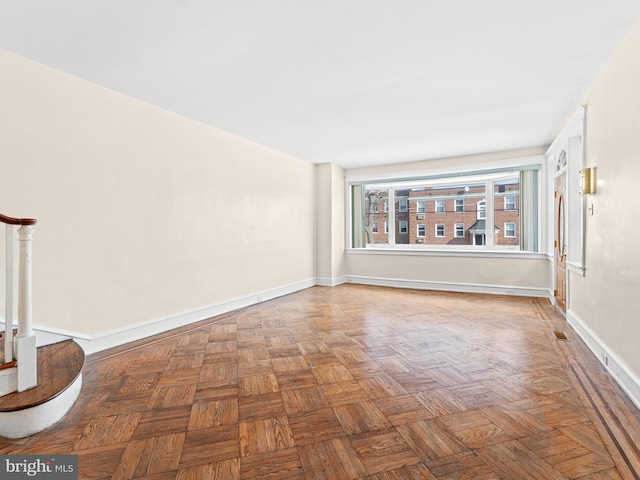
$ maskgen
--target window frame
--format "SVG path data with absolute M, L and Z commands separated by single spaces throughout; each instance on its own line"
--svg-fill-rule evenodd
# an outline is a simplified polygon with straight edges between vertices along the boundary
M 417 224 L 416 227 L 416 237 L 419 238 L 425 238 L 426 236 L 426 224 Z M 421 236 L 420 231 L 421 229 L 423 232 L 423 234 Z
M 465 211 L 464 207 L 465 203 L 464 202 L 464 198 L 456 198 L 454 202 L 454 212 L 457 213 L 464 213 Z M 461 205 L 458 205 L 459 200 L 461 203 L 462 201 Z M 459 209 L 458 207 L 460 206 L 461 208 Z
M 517 238 L 517 223 L 515 222 L 505 222 L 504 225 L 504 238 Z M 513 235 L 507 235 L 508 230 L 507 225 L 513 225 Z
M 454 238 L 465 238 L 465 236 L 464 223 L 454 223 Z M 462 235 L 458 235 L 459 227 L 461 230 Z
M 439 224 L 435 224 L 434 233 L 435 238 L 446 238 L 446 227 L 444 223 L 437 223 Z M 441 226 L 441 235 L 439 231 Z
M 398 223 L 398 233 L 401 235 L 407 235 L 409 234 L 408 221 L 404 220 L 400 220 Z M 404 223 L 404 227 L 403 229 L 403 225 Z
M 510 194 L 506 195 L 504 195 L 504 210 L 507 211 L 513 211 L 517 210 L 516 206 L 517 204 L 516 195 Z M 509 198 L 513 198 L 513 202 L 507 202 L 507 198 L 508 200 Z M 510 209 L 509 205 L 512 205 Z
M 479 220 L 486 220 L 487 216 L 487 203 L 486 198 L 482 200 L 481 200 L 476 203 L 476 219 Z
M 345 176 L 347 244 L 347 251 L 391 253 L 395 251 L 399 254 L 413 249 L 416 254 L 442 254 L 447 250 L 452 255 L 517 255 L 527 258 L 546 256 L 548 230 L 546 210 L 548 201 L 545 196 L 547 191 L 548 163 L 544 154 L 509 160 L 469 164 L 467 168 L 452 170 L 443 167 L 423 171 L 423 175 L 417 175 L 414 169 L 411 174 L 365 173 Z M 520 202 L 527 202 L 528 210 L 525 227 L 518 235 L 521 241 L 513 245 L 498 244 L 495 229 L 489 229 L 486 233 L 485 245 L 479 246 L 456 243 L 438 244 L 423 242 L 416 244 L 414 239 L 408 244 L 397 237 L 398 220 L 398 207 L 389 209 L 388 229 L 389 242 L 384 244 L 365 244 L 366 239 L 360 231 L 363 205 L 354 203 L 368 189 L 387 189 L 389 193 L 388 205 L 398 205 L 398 198 L 394 195 L 404 190 L 417 190 L 432 186 L 444 188 L 468 184 L 469 186 L 486 184 L 483 196 L 486 208 L 485 218 L 489 223 L 496 220 L 494 187 L 509 176 L 519 176 L 522 183 L 523 174 L 533 179 L 526 197 L 521 197 Z M 467 215 L 471 211 L 469 199 L 466 195 L 461 206 L 458 201 L 458 210 L 462 207 Z M 407 234 L 411 234 L 416 218 L 410 215 L 406 227 Z M 498 173 L 501 177 L 490 178 Z M 465 229 L 470 228 L 465 220 Z M 403 191 L 401 199 L 406 197 Z M 523 214 L 519 222 L 523 223 Z M 407 207 L 407 214 L 412 210 Z

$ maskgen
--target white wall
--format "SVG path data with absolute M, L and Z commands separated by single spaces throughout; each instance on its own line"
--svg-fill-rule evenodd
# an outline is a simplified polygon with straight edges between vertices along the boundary
M 346 256 L 346 278 L 352 282 L 419 288 L 539 296 L 548 297 L 551 292 L 551 263 L 549 257 L 544 254 L 507 253 L 495 254 L 458 254 L 430 252 L 426 254 L 417 252 L 405 253 L 382 251 L 350 250 Z M 520 150 L 416 162 L 363 169 L 354 169 L 345 171 L 347 179 L 378 178 L 388 177 L 392 178 L 433 174 L 456 171 L 471 171 L 475 169 L 496 168 L 507 165 L 514 158 L 538 157 L 543 164 L 544 147 Z
M 638 347 L 640 336 L 640 252 L 638 239 L 640 235 L 640 210 L 636 204 L 640 170 L 640 18 L 634 24 L 591 88 L 583 103 L 587 103 L 586 126 L 586 166 L 597 168 L 597 194 L 587 197 L 587 207 L 593 206 L 593 214 L 586 217 L 585 276 L 571 275 L 569 317 L 585 335 L 592 337 L 593 344 L 616 357 L 616 363 L 637 379 L 640 375 L 640 351 Z M 640 401 L 640 385 L 637 386 L 636 401 Z
M 0 50 L 0 121 L 2 188 L 0 192 L 0 213 L 38 218 L 34 238 L 34 322 L 39 325 L 92 336 L 228 302 L 281 292 L 315 283 L 315 166 L 199 123 L 184 118 Z
M 453 255 L 431 254 L 427 255 L 403 253 L 396 254 L 360 252 L 350 252 L 347 256 L 347 278 L 357 283 L 403 287 L 466 292 L 507 294 L 542 297 L 548 297 L 550 286 L 549 277 L 550 261 L 544 256 L 528 256 L 528 258 L 511 258 L 503 256 Z
M 343 169 L 333 164 L 327 163 L 317 165 L 317 271 L 318 283 L 325 286 L 332 286 L 343 282 L 345 270 L 345 234 L 344 211 L 344 173 Z

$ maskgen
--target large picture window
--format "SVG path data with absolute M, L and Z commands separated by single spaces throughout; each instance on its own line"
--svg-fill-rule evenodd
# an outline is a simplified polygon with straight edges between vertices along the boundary
M 538 252 L 538 227 L 539 165 L 505 171 L 485 171 L 472 174 L 417 178 L 405 180 L 378 180 L 370 182 L 353 182 L 350 186 L 352 194 L 352 248 L 386 248 L 390 247 L 423 249 L 453 247 L 459 248 L 517 250 L 531 252 Z M 379 228 L 373 236 L 374 225 L 386 224 L 384 232 Z M 388 209 L 381 206 L 388 205 Z

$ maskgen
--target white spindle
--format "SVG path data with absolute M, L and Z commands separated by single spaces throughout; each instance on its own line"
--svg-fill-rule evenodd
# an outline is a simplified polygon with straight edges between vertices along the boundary
M 6 238 L 5 289 L 5 327 L 4 350 L 4 362 L 7 363 L 13 361 L 13 308 L 14 296 L 13 291 L 14 279 L 13 268 L 14 264 L 13 247 L 13 233 L 14 229 L 13 225 L 6 224 Z

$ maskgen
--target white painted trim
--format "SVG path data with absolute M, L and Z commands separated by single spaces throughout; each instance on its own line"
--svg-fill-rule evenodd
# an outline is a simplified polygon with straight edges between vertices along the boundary
M 505 286 L 421 281 L 353 276 L 335 278 L 319 277 L 252 294 L 196 309 L 171 315 L 102 333 L 94 336 L 47 326 L 33 326 L 40 345 L 42 336 L 46 337 L 46 344 L 73 338 L 84 350 L 87 355 L 164 332 L 209 318 L 308 288 L 315 285 L 332 287 L 345 283 L 353 283 L 394 287 L 474 293 L 482 293 L 536 297 L 552 299 L 552 291 L 540 288 L 517 287 Z M 523 254 L 527 257 L 546 258 L 545 254 Z M 399 252 L 424 254 L 426 252 Z M 519 258 L 523 252 L 516 252 Z M 372 253 L 370 250 L 362 253 Z
M 331 287 L 332 287 L 345 283 L 346 280 L 345 277 L 332 278 L 324 277 L 317 277 L 316 280 L 316 285 L 320 286 Z
M 565 302 L 567 306 L 571 305 L 571 279 L 569 272 L 584 277 L 586 272 L 585 264 L 586 200 L 578 194 L 578 184 L 579 170 L 585 167 L 586 149 L 585 133 L 586 129 L 586 106 L 582 105 L 578 109 L 547 150 L 545 155 L 549 161 L 554 160 L 550 169 L 552 173 L 548 180 L 555 191 L 555 181 L 558 176 L 566 172 L 566 193 L 565 197 L 566 203 L 565 211 L 567 256 L 566 289 L 566 297 Z M 555 252 L 553 245 L 555 235 L 556 209 L 554 198 L 550 194 L 547 213 L 549 217 L 548 223 L 549 229 L 547 236 L 549 243 L 549 250 L 553 252 L 553 270 L 552 284 L 557 288 Z M 557 171 L 556 157 L 563 149 L 567 155 L 567 165 L 562 169 Z
M 87 354 L 93 353 L 161 333 L 193 323 L 253 305 L 311 287 L 316 284 L 315 278 L 239 297 L 196 309 L 167 316 L 130 326 L 124 327 L 92 336 L 89 341 L 81 339 L 76 340 L 83 348 Z
M 346 250 L 347 255 L 395 255 L 451 257 L 468 257 L 491 258 L 505 258 L 553 260 L 552 255 L 541 252 L 524 252 L 517 250 L 503 250 L 481 246 L 463 249 L 449 246 L 439 249 L 435 245 L 430 245 L 428 249 L 421 245 L 417 245 L 418 248 L 387 247 L 376 245 L 376 247 L 360 248 L 355 249 L 351 248 Z
M 544 154 L 520 156 L 511 157 L 499 160 L 479 160 L 476 162 L 466 163 L 452 167 L 448 164 L 434 168 L 425 167 L 424 164 L 420 164 L 415 170 L 408 170 L 400 169 L 396 171 L 389 172 L 354 174 L 348 169 L 345 173 L 345 184 L 369 182 L 389 181 L 390 182 L 410 180 L 416 178 L 421 178 L 425 176 L 434 177 L 442 175 L 448 175 L 454 172 L 473 175 L 479 171 L 483 171 L 539 165 L 546 159 Z M 444 158 L 439 160 L 457 160 L 465 158 L 463 157 L 455 157 L 451 158 Z
M 582 134 L 585 126 L 586 113 L 587 105 L 581 105 L 573 115 L 546 151 L 545 156 L 553 155 L 557 150 L 561 150 L 563 145 L 567 142 L 569 137 L 578 133 Z M 555 164 L 553 169 L 555 173 Z
M 36 324 L 33 324 L 33 328 L 36 338 L 36 347 L 39 347 L 56 343 L 73 338 L 78 339 L 90 340 L 91 336 L 54 327 L 44 326 Z M 4 329 L 5 319 L 0 317 L 0 328 Z M 17 326 L 14 321 L 14 327 L 18 327 Z
M 351 283 L 368 285 L 415 289 L 471 293 L 507 295 L 537 297 L 551 299 L 552 293 L 549 289 L 528 287 L 520 287 L 463 283 L 443 282 L 438 282 L 419 280 L 412 280 L 388 278 L 346 275 L 346 282 Z
M 572 263 L 568 262 L 566 263 L 568 271 L 575 273 L 583 277 L 584 277 L 586 272 L 586 268 L 580 265 L 579 265 Z
M 0 436 L 7 438 L 21 438 L 29 436 L 39 432 L 53 425 L 62 419 L 68 412 L 74 404 L 80 393 L 82 386 L 82 374 L 80 374 L 74 382 L 65 390 L 60 394 L 47 402 L 30 408 L 8 412 L 0 412 Z
M 203 307 L 158 318 L 94 335 L 88 335 L 76 332 L 45 326 L 33 326 L 37 333 L 36 337 L 47 336 L 48 343 L 73 338 L 83 349 L 87 355 L 158 334 L 203 320 L 302 290 L 317 285 L 319 281 L 315 278 L 306 280 L 250 294 Z M 337 279 L 340 284 L 345 280 Z
M 580 337 L 630 398 L 635 405 L 640 409 L 640 378 L 633 372 L 629 368 L 599 337 L 574 311 L 568 310 L 566 317 L 569 324 Z

